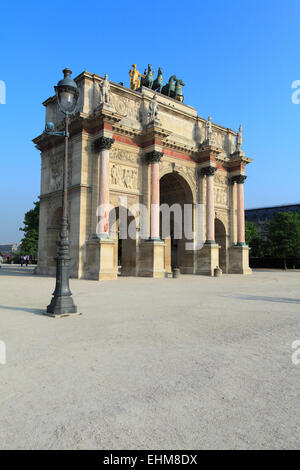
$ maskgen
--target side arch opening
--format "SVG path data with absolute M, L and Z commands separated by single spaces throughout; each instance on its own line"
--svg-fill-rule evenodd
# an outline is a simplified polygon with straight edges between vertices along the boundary
M 225 274 L 227 271 L 228 264 L 227 259 L 227 238 L 226 229 L 224 224 L 220 219 L 216 218 L 215 221 L 215 239 L 216 243 L 218 243 L 220 247 L 219 252 L 219 266 Z

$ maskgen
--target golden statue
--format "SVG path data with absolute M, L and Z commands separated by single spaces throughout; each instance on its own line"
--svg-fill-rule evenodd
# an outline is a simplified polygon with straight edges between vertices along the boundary
M 144 77 L 136 68 L 136 64 L 134 64 L 132 65 L 133 69 L 131 70 L 129 70 L 130 80 L 130 88 L 133 90 L 135 90 L 139 88 L 140 86 L 140 78 L 138 77 Z

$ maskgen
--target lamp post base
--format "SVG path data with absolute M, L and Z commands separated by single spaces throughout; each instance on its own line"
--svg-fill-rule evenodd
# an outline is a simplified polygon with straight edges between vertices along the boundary
M 74 313 L 58 314 L 46 313 L 48 312 L 44 313 L 44 315 L 52 318 L 63 318 L 73 316 L 71 317 L 76 316 L 80 316 L 83 314 L 81 313 Z
M 58 317 L 59 316 L 67 316 L 77 314 L 77 308 L 73 301 L 72 297 L 68 296 L 54 296 L 51 301 L 47 308 L 47 315 Z
M 63 238 L 57 242 L 58 252 L 56 259 L 56 284 L 52 299 L 50 303 L 47 307 L 47 314 L 50 314 L 52 316 L 65 316 L 77 313 L 77 308 L 73 301 L 71 292 L 69 286 L 69 264 L 70 260 L 69 253 L 69 241 L 65 238 Z

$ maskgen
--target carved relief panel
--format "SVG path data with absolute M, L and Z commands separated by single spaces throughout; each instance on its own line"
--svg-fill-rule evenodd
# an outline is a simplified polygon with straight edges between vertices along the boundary
M 138 162 L 139 158 L 138 154 L 132 153 L 126 150 L 118 148 L 112 148 L 110 155 L 110 185 L 112 189 L 121 190 L 126 192 L 130 192 L 137 193 L 139 189 L 138 172 Z
M 110 159 L 115 160 L 116 160 L 138 164 L 138 160 L 139 158 L 138 154 L 133 153 L 119 148 L 113 147 L 110 151 Z
M 214 178 L 215 184 L 219 185 L 223 185 L 225 186 L 229 183 L 229 179 L 226 174 L 223 174 L 224 172 L 217 171 Z
M 64 153 L 59 153 L 54 155 L 50 158 L 50 167 L 49 190 L 51 192 L 61 190 L 63 186 L 63 174 L 64 170 L 63 165 Z M 70 186 L 72 181 L 72 158 L 69 154 L 68 165 L 68 186 Z
M 228 206 L 229 202 L 228 187 L 229 180 L 226 173 L 222 171 L 217 171 L 214 177 L 215 189 L 214 193 L 215 199 L 215 204 L 217 205 L 224 206 Z
M 132 167 L 119 164 L 111 163 L 110 168 L 110 185 L 113 186 L 124 189 L 131 189 L 137 191 L 138 189 L 138 169 Z
M 215 203 L 216 205 L 220 205 L 227 206 L 228 204 L 228 192 L 226 188 L 220 188 L 216 187 L 215 190 Z
M 114 107 L 117 112 L 125 117 L 129 118 L 133 120 L 138 120 L 139 118 L 139 110 L 140 104 L 139 102 L 117 94 L 112 94 L 111 96 L 111 100 Z

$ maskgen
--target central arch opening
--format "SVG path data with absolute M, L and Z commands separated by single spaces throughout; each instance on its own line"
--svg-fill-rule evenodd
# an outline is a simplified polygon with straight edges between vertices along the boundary
M 115 240 L 114 253 L 114 265 L 119 275 L 136 276 L 136 225 L 135 218 L 127 208 L 122 206 L 120 206 L 115 208 L 111 211 L 109 216 L 110 236 L 111 239 Z
M 185 228 L 190 227 L 189 231 L 192 232 L 194 223 L 193 210 L 193 195 L 190 186 L 182 176 L 175 172 L 164 175 L 160 180 L 160 200 L 161 210 L 160 219 L 161 237 L 166 243 L 165 257 L 166 261 L 166 270 L 169 271 L 176 267 L 180 268 L 182 273 L 193 273 L 194 265 L 194 251 L 186 249 L 186 242 L 192 242 L 191 236 Z M 169 228 L 167 235 L 164 230 L 166 221 L 164 217 L 168 218 Z M 179 215 L 180 211 L 181 217 Z

